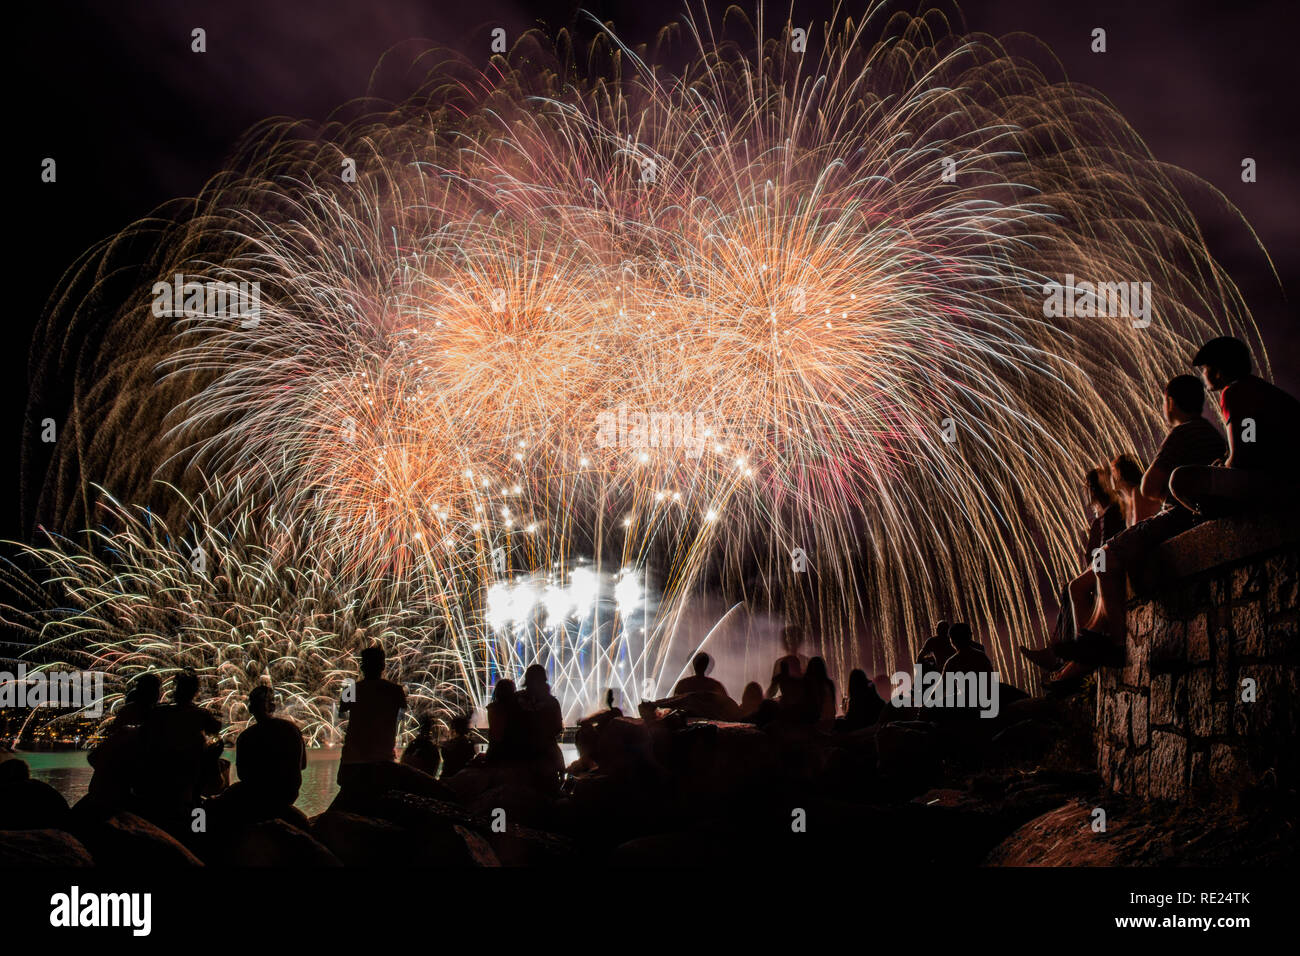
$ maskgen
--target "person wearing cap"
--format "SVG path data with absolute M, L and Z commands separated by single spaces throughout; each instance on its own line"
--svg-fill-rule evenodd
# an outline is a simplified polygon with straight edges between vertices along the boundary
M 1179 467 L 1170 477 L 1170 493 L 1184 506 L 1206 518 L 1238 511 L 1295 508 L 1300 488 L 1300 401 L 1285 391 L 1253 374 L 1250 350 L 1242 340 L 1225 335 L 1208 341 L 1198 351 L 1193 360 L 1210 392 L 1219 392 L 1219 405 L 1229 444 L 1227 459 L 1220 465 Z

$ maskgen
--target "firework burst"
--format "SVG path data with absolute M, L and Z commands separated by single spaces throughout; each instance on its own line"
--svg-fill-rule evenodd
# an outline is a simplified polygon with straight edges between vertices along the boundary
M 391 108 L 367 104 L 320 128 L 275 123 L 253 131 L 234 161 L 191 205 L 134 227 L 70 272 L 37 344 L 53 365 L 80 326 L 97 352 L 78 367 L 72 436 L 39 484 L 44 512 L 84 516 L 89 479 L 174 521 L 178 512 L 152 495 L 158 477 L 206 495 L 208 519 L 248 521 L 250 499 L 292 519 L 295 567 L 316 569 L 363 606 L 427 614 L 463 677 L 426 667 L 476 701 L 489 677 L 541 658 L 556 672 L 578 639 L 533 615 L 492 626 L 487 601 L 493 584 L 533 576 L 568 588 L 580 556 L 606 577 L 633 571 L 655 579 L 659 605 L 633 658 L 647 693 L 696 640 L 677 634 L 685 607 L 705 591 L 814 622 L 834 665 L 844 669 L 868 635 L 876 668 L 890 668 L 940 612 L 1027 640 L 1044 630 L 1041 585 L 1076 569 L 1079 476 L 1090 464 L 1151 440 L 1161 425 L 1154 399 L 1196 340 L 1214 332 L 1259 339 L 1239 293 L 1210 256 L 1179 188 L 1191 179 L 1158 163 L 1110 105 L 985 36 L 954 33 L 938 15 L 888 17 L 880 5 L 858 22 L 837 18 L 795 53 L 790 23 L 772 31 L 760 14 L 744 44 L 725 39 L 743 25 L 689 15 L 652 48 L 630 49 L 604 31 L 580 57 L 567 34 L 552 43 L 531 34 L 483 68 L 442 52 L 413 61 L 428 81 Z M 1132 313 L 1044 318 L 1045 287 L 1070 275 L 1093 282 L 1151 282 L 1150 325 Z M 152 287 L 177 275 L 260 285 L 256 322 L 210 313 L 155 314 Z M 131 278 L 110 319 L 92 311 L 123 271 Z M 602 653 L 586 687 L 606 682 L 619 655 Z M 993 644 L 1004 679 L 1023 676 L 1001 641 Z M 246 634 L 232 645 L 250 652 L 262 639 Z M 688 65 L 667 69 L 681 46 Z

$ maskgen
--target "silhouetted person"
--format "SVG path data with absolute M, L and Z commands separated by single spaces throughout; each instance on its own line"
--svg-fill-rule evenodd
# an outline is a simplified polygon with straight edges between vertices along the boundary
M 79 803 L 78 813 L 89 811 L 106 815 L 132 805 L 134 787 L 145 757 L 142 728 L 149 720 L 161 697 L 163 685 L 157 674 L 147 673 L 137 678 L 108 726 L 103 739 L 88 755 L 88 762 L 93 769 L 85 804 Z
M 525 671 L 523 691 L 518 695 L 519 704 L 523 712 L 528 731 L 530 760 L 541 772 L 542 777 L 548 785 L 553 781 L 558 785 L 558 777 L 552 776 L 545 780 L 546 774 L 554 775 L 563 771 L 564 765 L 558 739 L 564 729 L 562 713 L 558 700 L 551 693 L 545 669 L 541 664 L 533 664 Z
M 777 661 L 777 672 L 767 692 L 768 699 L 774 699 L 779 706 L 775 711 L 770 708 L 762 708 L 763 723 L 774 716 L 783 716 L 798 720 L 804 717 L 804 706 L 806 687 L 801 673 L 797 676 L 790 672 L 793 662 L 788 656 Z
M 468 765 L 475 755 L 475 745 L 469 733 L 469 716 L 461 714 L 453 717 L 450 723 L 451 736 L 440 745 L 442 778 L 451 777 Z
M 740 708 L 745 719 L 750 720 L 756 716 L 764 700 L 763 689 L 757 681 L 751 681 L 743 689 Z
M 785 654 L 774 663 L 772 681 L 767 691 L 767 698 L 775 697 L 779 691 L 778 678 L 782 677 L 798 679 L 803 676 L 804 658 L 799 652 L 802 646 L 804 638 L 802 629 L 797 625 L 787 625 L 783 630 L 781 639 Z
M 487 705 L 488 731 L 487 759 L 493 763 L 511 763 L 526 759 L 528 754 L 528 730 L 513 679 L 502 679 L 494 686 L 492 701 Z
M 1253 374 L 1250 352 L 1245 343 L 1233 337 L 1219 337 L 1204 344 L 1193 359 L 1209 389 L 1219 393 L 1219 412 L 1228 434 L 1228 454 L 1221 466 L 1185 465 L 1170 476 L 1170 491 L 1179 503 L 1207 517 L 1239 511 L 1296 508 L 1300 487 L 1300 400 Z
M 437 776 L 441 761 L 441 752 L 434 738 L 435 724 L 432 714 L 422 714 L 419 720 L 419 728 L 416 736 L 408 743 L 403 752 L 401 760 L 402 764 L 424 772 L 432 776 Z
M 1058 657 L 1071 662 L 1056 675 L 1056 681 L 1074 681 L 1096 666 L 1122 666 L 1124 658 L 1126 584 L 1128 571 L 1140 565 L 1158 545 L 1198 524 L 1199 518 L 1169 495 L 1169 479 L 1174 470 L 1186 465 L 1207 465 L 1224 455 L 1226 445 L 1216 428 L 1202 416 L 1205 393 L 1200 380 L 1184 374 L 1169 381 L 1165 390 L 1164 411 L 1171 428 L 1151 465 L 1143 476 L 1140 489 L 1143 496 L 1165 500 L 1161 511 L 1119 533 L 1104 546 L 1096 568 L 1087 570 L 1082 577 L 1095 576 L 1095 602 L 1071 603 L 1076 623 L 1077 640 L 1053 647 Z M 1072 581 L 1071 595 L 1086 593 L 1086 586 Z
M 829 677 L 824 659 L 818 655 L 809 660 L 803 680 L 804 686 L 803 706 L 805 711 L 805 719 L 814 723 L 829 723 L 835 719 L 837 707 L 835 685 Z
M 674 696 L 686 694 L 701 693 L 718 695 L 729 697 L 723 683 L 705 675 L 712 661 L 708 654 L 702 652 L 697 654 L 693 660 L 693 675 L 682 679 L 678 682 L 673 691 Z
M 142 728 L 144 763 L 138 789 L 141 793 L 147 816 L 166 828 L 172 827 L 198 805 L 206 774 L 211 768 L 214 753 L 219 757 L 221 742 L 209 745 L 208 737 L 218 735 L 223 725 L 213 713 L 193 703 L 199 692 L 199 680 L 192 671 L 177 673 L 173 680 L 172 703 L 153 708 Z
M 993 665 L 985 652 L 974 640 L 970 626 L 965 623 L 957 623 L 952 626 L 949 633 L 949 639 L 955 650 L 945 663 L 943 670 L 944 675 L 951 673 L 984 673 L 991 674 L 995 672 Z
M 0 830 L 68 829 L 70 822 L 68 804 L 55 788 L 43 782 L 31 778 L 29 765 L 19 757 L 9 756 L 0 761 Z
M 1122 453 L 1110 461 L 1111 484 L 1123 517 L 1122 527 L 1130 527 L 1158 513 L 1162 503 L 1160 498 L 1147 496 L 1142 490 L 1142 481 L 1145 471 L 1137 457 L 1130 453 Z
M 1093 597 L 1091 592 L 1095 579 L 1083 573 L 1090 569 L 1095 552 L 1125 527 L 1124 508 L 1110 490 L 1110 470 L 1105 468 L 1093 468 L 1086 473 L 1085 482 L 1088 498 L 1087 509 L 1091 519 L 1085 535 L 1078 576 L 1066 583 L 1060 596 L 1056 624 L 1048 647 L 1032 649 L 1025 645 L 1017 645 L 1018 651 L 1032 663 L 1048 671 L 1056 671 L 1065 663 L 1056 656 L 1050 645 L 1060 641 L 1071 641 L 1075 639 L 1072 601 L 1081 604 Z M 1070 587 L 1089 588 L 1088 593 L 1071 596 Z
M 307 762 L 306 749 L 302 733 L 296 724 L 287 719 L 273 716 L 276 706 L 273 688 L 261 683 L 250 692 L 248 703 L 254 722 L 239 735 L 236 742 L 236 771 L 239 781 L 230 791 L 236 791 L 240 802 L 263 816 L 273 816 L 286 811 L 296 803 L 301 787 L 303 770 Z
M 948 638 L 949 630 L 949 623 L 945 620 L 940 620 L 935 626 L 935 634 L 926 641 L 917 656 L 917 661 L 925 670 L 941 670 L 945 661 L 955 651 Z
M 591 771 L 597 768 L 595 754 L 601 734 L 606 726 L 613 720 L 623 716 L 623 712 L 615 703 L 615 692 L 613 688 L 608 688 L 605 697 L 605 708 L 581 719 L 578 724 L 574 741 L 579 757 L 570 768 L 571 771 Z
M 385 655 L 382 647 L 374 646 L 361 651 L 360 660 L 362 678 L 345 691 L 338 710 L 349 717 L 342 750 L 338 778 L 340 786 L 364 781 L 373 775 L 366 766 L 379 763 L 393 763 L 400 715 L 407 705 L 405 692 L 400 685 L 384 679 Z
M 854 731 L 875 724 L 886 704 L 879 694 L 874 684 L 861 669 L 853 669 L 850 673 L 847 688 L 848 692 L 844 717 L 836 723 L 839 730 Z

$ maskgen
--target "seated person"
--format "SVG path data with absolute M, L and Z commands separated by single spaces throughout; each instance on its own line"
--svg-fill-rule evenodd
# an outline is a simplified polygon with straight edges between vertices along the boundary
M 402 754 L 401 764 L 418 770 L 436 777 L 441 763 L 441 753 L 434 739 L 435 722 L 432 714 L 424 713 L 419 717 L 419 728 L 416 736 L 407 745 Z
M 1141 494 L 1163 499 L 1162 511 L 1120 532 L 1105 545 L 1095 570 L 1091 568 L 1070 584 L 1071 598 L 1091 592 L 1095 597 L 1090 606 L 1087 601 L 1071 603 L 1076 623 L 1077 640 L 1052 646 L 1057 657 L 1070 662 L 1055 677 L 1056 681 L 1076 681 L 1096 666 L 1122 666 L 1124 654 L 1127 571 L 1139 565 L 1156 546 L 1196 525 L 1199 517 L 1176 501 L 1169 491 L 1170 475 L 1185 465 L 1207 465 L 1223 456 L 1226 446 L 1218 430 L 1203 417 L 1204 389 L 1199 379 L 1183 374 L 1172 379 L 1165 388 L 1164 413 L 1171 428 L 1141 482 Z
M 1239 511 L 1288 508 L 1295 509 L 1300 486 L 1300 400 L 1251 373 L 1252 361 L 1247 344 L 1233 337 L 1220 337 L 1204 344 L 1193 359 L 1209 389 L 1219 393 L 1219 408 L 1228 436 L 1228 455 L 1222 465 L 1186 465 L 1176 470 L 1170 479 L 1170 492 L 1185 507 L 1207 517 Z
M 916 660 L 924 669 L 933 670 L 941 670 L 945 661 L 955 651 L 948 638 L 949 626 L 948 621 L 940 620 L 936 625 L 935 634 L 926 641 L 919 652 Z
M 708 677 L 706 673 L 712 662 L 708 654 L 701 652 L 696 655 L 693 661 L 693 675 L 680 680 L 674 688 L 673 696 L 697 693 L 714 694 L 725 697 L 729 697 L 723 684 L 715 679 Z
M 450 724 L 451 736 L 440 745 L 442 778 L 446 778 L 454 775 L 469 764 L 474 758 L 476 749 L 469 732 L 469 716 L 463 714 L 453 717 Z
M 240 734 L 236 741 L 236 771 L 239 781 L 228 793 L 238 791 L 243 804 L 257 809 L 266 815 L 276 815 L 294 805 L 301 789 L 302 771 L 306 766 L 306 749 L 300 729 L 290 720 L 273 716 L 276 706 L 273 689 L 263 683 L 251 690 L 248 705 L 255 722 Z

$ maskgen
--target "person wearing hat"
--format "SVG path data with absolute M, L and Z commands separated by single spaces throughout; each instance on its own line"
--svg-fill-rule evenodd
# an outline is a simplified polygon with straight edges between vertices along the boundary
M 1219 393 L 1220 414 L 1228 436 L 1229 452 L 1222 465 L 1180 467 L 1170 477 L 1170 492 L 1181 504 L 1203 516 L 1210 517 L 1235 511 L 1296 508 L 1300 482 L 1300 402 L 1292 395 L 1252 373 L 1252 358 L 1246 342 L 1226 335 L 1204 343 L 1192 360 L 1210 391 Z

